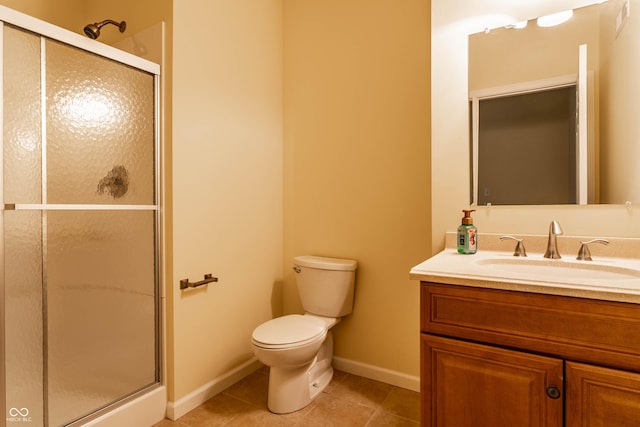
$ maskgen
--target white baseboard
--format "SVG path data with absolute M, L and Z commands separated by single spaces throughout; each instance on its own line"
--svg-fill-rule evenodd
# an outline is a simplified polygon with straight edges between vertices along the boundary
M 338 370 L 371 379 L 414 391 L 420 392 L 420 376 L 414 376 L 399 372 L 343 358 L 334 356 L 333 361 L 333 367 Z
M 174 402 L 168 402 L 166 417 L 175 420 L 195 408 L 263 366 L 255 357 L 222 376 L 213 380 L 178 400 Z M 420 392 L 420 376 L 414 376 L 339 357 L 333 357 L 333 364 L 334 368 L 341 371 L 371 379 L 414 391 Z
M 213 380 L 178 400 L 174 402 L 168 402 L 166 416 L 172 420 L 175 420 L 205 402 L 211 398 L 255 371 L 263 366 L 254 356 L 253 358 L 231 371 Z

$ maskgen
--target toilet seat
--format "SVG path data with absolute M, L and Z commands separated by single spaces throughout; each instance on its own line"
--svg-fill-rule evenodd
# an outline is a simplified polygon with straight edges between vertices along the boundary
M 327 330 L 327 325 L 323 320 L 314 317 L 294 314 L 280 317 L 270 320 L 257 327 L 252 334 L 252 340 L 254 344 L 259 347 L 271 349 L 279 349 L 303 346 L 325 338 Z

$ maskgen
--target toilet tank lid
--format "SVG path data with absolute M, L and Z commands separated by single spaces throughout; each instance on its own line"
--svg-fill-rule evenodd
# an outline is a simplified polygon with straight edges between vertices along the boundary
M 353 271 L 357 269 L 357 261 L 353 260 L 324 257 L 306 255 L 294 257 L 294 263 L 298 266 L 305 267 L 328 270 Z

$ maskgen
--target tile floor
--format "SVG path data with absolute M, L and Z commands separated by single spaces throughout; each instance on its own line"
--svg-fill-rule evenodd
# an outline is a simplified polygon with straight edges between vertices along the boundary
M 335 371 L 333 379 L 322 394 L 308 406 L 299 411 L 290 414 L 276 415 L 267 410 L 268 368 L 260 369 L 175 421 L 163 420 L 152 427 L 160 427 L 267 426 L 327 427 L 334 426 L 344 427 L 359 426 L 420 426 L 420 408 L 419 393 L 339 371 Z

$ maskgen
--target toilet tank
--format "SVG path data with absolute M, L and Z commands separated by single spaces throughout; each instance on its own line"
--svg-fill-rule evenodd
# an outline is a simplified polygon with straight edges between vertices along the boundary
M 344 316 L 352 312 L 354 296 L 355 280 L 355 272 L 357 268 L 357 262 L 352 260 L 311 256 L 306 255 L 294 257 L 294 269 L 296 273 L 296 281 L 302 304 L 306 312 L 327 317 L 339 317 Z

